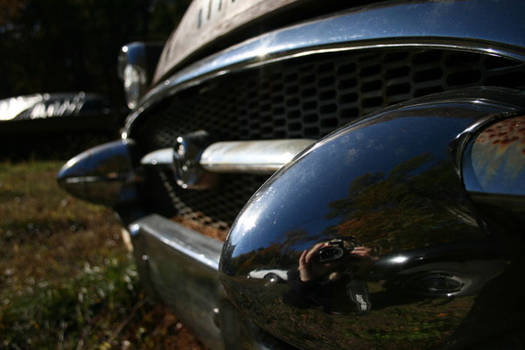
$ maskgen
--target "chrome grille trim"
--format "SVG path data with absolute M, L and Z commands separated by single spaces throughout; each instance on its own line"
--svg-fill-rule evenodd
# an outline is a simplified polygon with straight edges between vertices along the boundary
M 217 173 L 271 174 L 293 159 L 298 154 L 314 143 L 316 140 L 304 139 L 294 139 L 290 140 L 284 139 L 282 140 L 240 141 L 219 142 L 211 144 L 203 151 L 199 161 L 200 165 L 207 171 Z M 141 160 L 141 165 L 152 166 L 173 166 L 176 154 L 173 148 L 164 148 L 146 154 Z
M 225 50 L 193 64 L 161 82 L 147 93 L 141 103 L 140 107 L 129 115 L 122 137 L 127 138 L 134 122 L 144 111 L 165 97 L 215 77 L 272 62 L 314 54 L 365 49 L 410 47 L 427 48 L 443 48 L 451 50 L 476 52 L 525 61 L 525 38 L 522 34 L 525 30 L 525 22 L 519 18 L 510 20 L 525 13 L 525 2 L 518 0 L 510 0 L 503 3 L 475 0 L 467 2 L 461 1 L 447 2 L 401 3 L 379 6 L 362 11 L 353 12 L 313 21 L 268 33 Z M 481 25 L 473 18 L 483 18 L 487 20 Z
M 297 140 L 277 140 L 255 141 L 221 142 L 210 145 L 202 154 L 200 162 L 204 169 L 212 172 L 223 173 L 232 173 L 271 174 L 293 159 L 298 154 L 315 142 L 315 140 L 303 139 Z

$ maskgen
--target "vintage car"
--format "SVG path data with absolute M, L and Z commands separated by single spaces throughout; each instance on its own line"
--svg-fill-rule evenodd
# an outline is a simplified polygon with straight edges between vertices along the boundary
M 139 274 L 147 290 L 171 307 L 210 349 L 261 348 L 348 349 L 525 349 L 525 213 L 525 2 L 517 0 L 397 1 L 195 0 L 157 58 L 158 46 L 135 42 L 122 48 L 120 61 L 130 112 L 120 140 L 88 150 L 69 161 L 58 174 L 59 185 L 77 197 L 114 207 L 130 237 Z
M 16 96 L 0 100 L 0 147 L 2 151 L 1 156 L 9 156 L 13 159 L 24 157 L 37 153 L 41 156 L 60 155 L 66 153 L 66 158 L 87 147 L 98 144 L 92 139 L 105 140 L 110 140 L 116 136 L 119 128 L 117 113 L 111 109 L 107 98 L 95 93 L 86 93 L 81 91 L 70 93 L 43 93 L 28 95 Z M 79 146 L 71 146 L 72 142 Z

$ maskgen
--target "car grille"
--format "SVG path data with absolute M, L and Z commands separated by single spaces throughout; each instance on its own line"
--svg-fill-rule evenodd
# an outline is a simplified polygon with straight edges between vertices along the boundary
M 155 106 L 132 128 L 132 135 L 143 153 L 173 145 L 177 136 L 201 129 L 208 131 L 216 140 L 254 140 L 284 138 L 321 138 L 336 129 L 366 114 L 390 105 L 417 97 L 447 90 L 475 86 L 493 86 L 523 88 L 525 84 L 525 67 L 521 62 L 480 54 L 439 50 L 378 50 L 318 55 L 283 61 L 218 78 L 182 92 Z M 149 207 L 201 232 L 223 239 L 236 216 L 250 197 L 265 180 L 265 176 L 245 175 L 224 175 L 220 186 L 212 190 L 201 191 L 178 189 L 173 180 L 173 175 L 163 171 L 152 175 L 144 192 Z

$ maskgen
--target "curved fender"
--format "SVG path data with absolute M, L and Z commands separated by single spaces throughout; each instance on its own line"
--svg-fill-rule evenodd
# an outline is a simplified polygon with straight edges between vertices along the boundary
M 524 261 L 520 227 L 503 215 L 486 216 L 466 191 L 457 161 L 457 138 L 484 119 L 523 111 L 524 94 L 510 90 L 478 88 L 439 94 L 394 107 L 346 126 L 316 143 L 271 177 L 253 196 L 237 218 L 224 245 L 220 265 L 221 279 L 229 297 L 245 315 L 266 331 L 294 345 L 309 349 L 400 349 L 457 348 L 506 333 L 523 334 L 525 313 L 522 276 Z

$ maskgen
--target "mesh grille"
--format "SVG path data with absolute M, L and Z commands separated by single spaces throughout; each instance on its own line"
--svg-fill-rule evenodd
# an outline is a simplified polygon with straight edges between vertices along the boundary
M 201 129 L 208 131 L 217 140 L 245 140 L 287 138 L 319 138 L 361 116 L 389 105 L 432 93 L 458 88 L 476 86 L 495 86 L 521 88 L 525 85 L 525 67 L 522 63 L 492 56 L 439 50 L 395 51 L 390 50 L 313 56 L 281 62 L 220 78 L 180 93 L 154 108 L 132 134 L 144 153 L 173 145 L 175 138 L 179 135 Z M 208 191 L 179 190 L 173 183 L 171 174 L 163 174 L 165 185 L 171 183 L 172 193 L 167 196 L 166 189 L 152 192 L 149 188 L 150 206 L 161 212 L 170 212 L 184 222 L 191 220 L 195 225 L 215 228 L 225 234 L 243 205 L 264 181 L 266 177 L 247 175 L 224 176 L 221 187 Z

